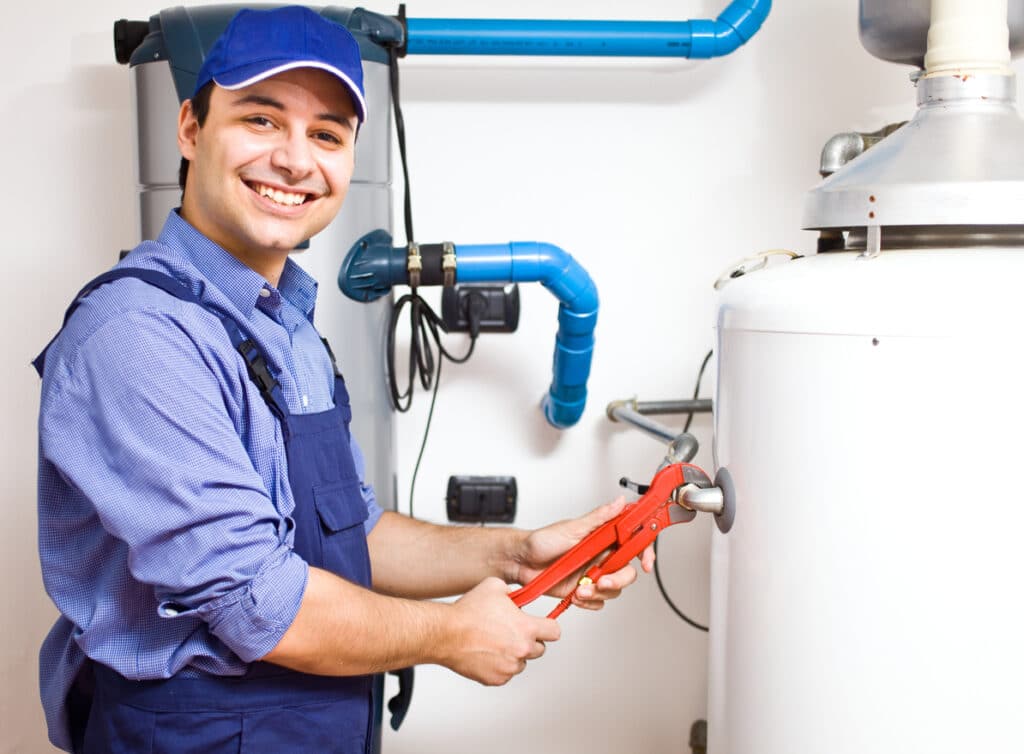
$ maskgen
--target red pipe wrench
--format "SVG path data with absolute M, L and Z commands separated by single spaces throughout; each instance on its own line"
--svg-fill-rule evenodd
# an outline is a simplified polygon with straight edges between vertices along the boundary
M 661 531 L 672 524 L 689 522 L 696 516 L 696 512 L 677 504 L 676 491 L 690 483 L 703 488 L 712 486 L 711 480 L 703 470 L 693 464 L 670 464 L 658 472 L 641 498 L 624 509 L 621 513 L 592 532 L 526 585 L 508 595 L 519 608 L 530 603 L 585 567 L 607 550 L 611 551 L 601 562 L 591 566 L 579 580 L 577 586 L 596 582 L 601 576 L 621 569 L 653 542 Z M 576 590 L 575 588 L 549 613 L 548 618 L 556 618 L 569 607 Z

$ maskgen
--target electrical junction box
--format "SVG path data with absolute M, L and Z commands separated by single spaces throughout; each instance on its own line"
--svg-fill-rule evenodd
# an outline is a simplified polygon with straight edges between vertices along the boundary
M 515 477 L 506 476 L 451 476 L 448 481 L 447 498 L 448 521 L 464 523 L 512 523 L 515 518 L 517 490 Z
M 442 295 L 442 319 L 447 332 L 468 332 L 470 328 L 470 317 L 471 305 L 477 308 L 476 314 L 479 318 L 480 332 L 514 332 L 518 326 L 520 308 L 518 284 L 463 284 L 444 288 Z

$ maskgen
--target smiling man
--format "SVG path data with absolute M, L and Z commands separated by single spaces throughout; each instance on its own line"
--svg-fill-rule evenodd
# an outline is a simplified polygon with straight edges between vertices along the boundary
M 45 586 L 61 613 L 40 651 L 40 682 L 52 742 L 75 752 L 175 752 L 362 753 L 369 750 L 372 729 L 370 673 L 435 662 L 486 685 L 505 683 L 560 636 L 556 622 L 522 613 L 507 597 L 508 583 L 526 583 L 590 531 L 621 511 L 622 501 L 534 532 L 434 526 L 381 510 L 363 479 L 363 459 L 349 432 L 349 397 L 333 356 L 312 325 L 317 285 L 288 255 L 297 245 L 326 227 L 342 206 L 353 170 L 356 137 L 366 114 L 358 45 L 347 31 L 302 7 L 239 12 L 205 60 L 193 96 L 181 108 L 178 127 L 183 199 L 156 240 L 142 243 L 115 268 L 91 282 L 75 300 L 62 330 L 36 363 L 43 376 L 40 423 L 39 544 Z M 596 610 L 637 577 L 629 567 L 576 591 L 575 604 Z M 641 563 L 649 571 L 654 556 L 647 551 Z M 460 594 L 453 604 L 430 599 Z

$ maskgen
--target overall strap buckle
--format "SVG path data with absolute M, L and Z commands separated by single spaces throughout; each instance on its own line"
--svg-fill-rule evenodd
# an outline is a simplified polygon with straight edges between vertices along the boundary
M 252 338 L 241 341 L 236 347 L 246 363 L 250 378 L 257 387 L 261 396 L 274 413 L 278 413 L 281 409 L 274 394 L 279 387 L 279 383 L 272 374 L 262 353 Z

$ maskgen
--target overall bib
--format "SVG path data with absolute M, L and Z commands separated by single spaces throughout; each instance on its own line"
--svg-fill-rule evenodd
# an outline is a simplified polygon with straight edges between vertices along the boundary
M 89 710 L 71 694 L 69 702 L 80 707 L 71 717 L 79 723 L 72 736 L 85 754 L 239 754 L 369 754 L 372 736 L 372 676 L 336 677 L 312 676 L 267 663 L 256 662 L 243 677 L 176 677 L 164 680 L 132 681 L 98 663 L 91 663 L 96 682 Z M 216 312 L 231 340 L 248 365 L 250 376 L 281 425 L 287 456 L 290 486 L 294 497 L 295 552 L 308 562 L 368 588 L 372 582 L 364 525 L 368 515 L 350 446 L 351 407 L 343 379 L 335 363 L 334 408 L 315 414 L 290 414 L 279 386 L 253 340 L 246 338 L 234 321 Z M 120 267 L 98 277 L 85 287 L 65 315 L 65 323 L 84 296 L 100 285 L 124 277 L 138 278 L 180 299 L 203 306 L 201 300 L 177 280 L 157 271 Z M 41 374 L 45 350 L 35 364 Z M 333 365 L 335 358 L 324 340 Z

